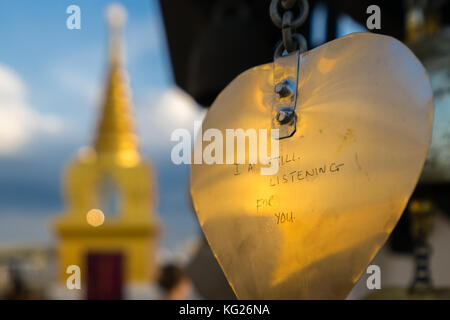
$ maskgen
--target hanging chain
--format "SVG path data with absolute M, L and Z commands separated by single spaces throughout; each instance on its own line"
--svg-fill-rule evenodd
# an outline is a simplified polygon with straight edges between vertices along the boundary
M 429 245 L 424 238 L 415 241 L 414 248 L 415 272 L 415 276 L 412 284 L 410 290 L 413 291 L 423 289 L 430 289 L 432 280 L 430 272 L 429 263 L 431 253 L 431 249 Z
M 300 34 L 294 31 L 301 26 L 305 21 L 309 12 L 309 5 L 307 0 L 272 0 L 270 7 L 270 15 L 273 22 L 276 26 L 282 30 L 282 40 L 275 52 L 275 57 L 280 57 L 285 49 L 289 54 L 298 50 L 302 52 L 307 51 L 307 43 L 304 37 Z M 296 5 L 298 6 L 298 10 L 294 10 Z M 298 14 L 295 14 L 294 11 L 298 11 Z
M 433 206 L 431 202 L 427 200 L 413 200 L 408 207 L 411 219 L 411 234 L 413 238 L 414 245 L 415 275 L 409 291 L 414 292 L 424 290 L 428 290 L 432 288 L 432 282 L 430 266 L 430 256 L 433 250 L 427 242 L 427 237 L 430 233 L 432 229 L 432 222 Z

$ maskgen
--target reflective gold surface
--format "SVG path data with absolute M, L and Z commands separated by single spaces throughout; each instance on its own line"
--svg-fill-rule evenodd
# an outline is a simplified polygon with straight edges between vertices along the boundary
M 360 33 L 336 40 L 302 55 L 300 62 L 299 94 L 297 108 L 297 130 L 293 137 L 280 140 L 279 172 L 272 176 L 260 175 L 260 165 L 192 165 L 191 190 L 194 206 L 207 239 L 237 296 L 242 299 L 344 299 L 394 228 L 416 184 L 423 166 L 431 134 L 432 114 L 432 92 L 424 68 L 404 45 L 390 37 Z M 226 129 L 271 128 L 271 112 L 274 95 L 272 63 L 246 71 L 236 78 L 218 97 L 205 118 L 203 131 L 209 128 Z

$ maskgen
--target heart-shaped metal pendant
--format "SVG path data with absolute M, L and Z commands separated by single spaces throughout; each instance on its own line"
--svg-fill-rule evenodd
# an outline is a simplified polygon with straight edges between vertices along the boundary
M 398 221 L 417 182 L 422 169 L 431 135 L 432 123 L 432 91 L 424 68 L 406 46 L 390 37 L 365 33 L 358 33 L 333 41 L 299 56 L 299 68 L 295 131 L 291 136 L 279 140 L 278 172 L 272 175 L 262 175 L 259 169 L 265 165 L 252 163 L 238 164 L 192 164 L 191 189 L 194 206 L 206 237 L 237 297 L 243 299 L 340 299 L 345 297 L 384 243 Z M 197 147 L 201 143 L 202 133 L 211 128 L 217 129 L 225 135 L 226 129 L 272 129 L 274 119 L 273 108 L 277 95 L 274 91 L 274 69 L 272 64 L 266 64 L 246 71 L 229 84 L 218 97 L 208 112 L 196 142 Z M 204 143 L 202 151 L 209 146 Z

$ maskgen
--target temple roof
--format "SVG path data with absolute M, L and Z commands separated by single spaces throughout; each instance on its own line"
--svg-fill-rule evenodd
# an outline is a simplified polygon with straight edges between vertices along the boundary
M 113 9 L 108 14 L 110 34 L 109 63 L 109 68 L 105 95 L 94 145 L 96 152 L 98 156 L 107 155 L 116 156 L 123 160 L 135 162 L 139 159 L 139 155 L 137 145 L 137 138 L 134 132 L 133 123 L 131 113 L 131 101 L 129 92 L 128 79 L 127 74 L 123 67 L 123 28 L 126 20 L 125 13 Z

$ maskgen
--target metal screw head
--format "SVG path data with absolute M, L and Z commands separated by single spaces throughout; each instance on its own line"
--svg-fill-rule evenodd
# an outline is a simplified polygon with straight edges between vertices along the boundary
M 275 91 L 280 97 L 281 98 L 285 98 L 293 95 L 295 90 L 295 85 L 292 79 L 287 79 L 278 83 L 275 87 Z
M 277 114 L 277 118 L 276 116 L 277 121 L 281 124 L 285 124 L 291 122 L 294 117 L 295 113 L 295 111 L 288 109 L 289 110 L 284 109 L 280 109 Z

